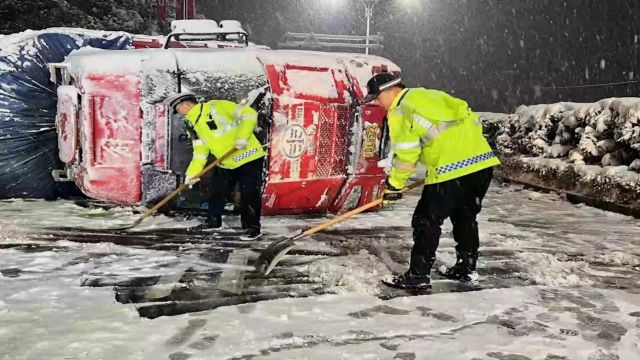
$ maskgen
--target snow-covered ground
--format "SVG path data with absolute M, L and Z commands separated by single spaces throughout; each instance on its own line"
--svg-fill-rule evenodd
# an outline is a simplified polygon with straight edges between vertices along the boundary
M 556 196 L 493 185 L 480 218 L 482 245 L 479 271 L 484 280 L 477 286 L 461 285 L 434 277 L 433 294 L 414 297 L 379 286 L 378 278 L 390 271 L 404 271 L 411 243 L 410 216 L 419 196 L 411 194 L 400 204 L 377 213 L 364 214 L 302 243 L 267 280 L 250 273 L 254 252 L 267 244 L 239 242 L 229 233 L 215 235 L 185 230 L 197 221 L 180 221 L 162 216 L 150 220 L 132 233 L 109 231 L 110 227 L 126 224 L 138 216 L 127 209 L 86 209 L 69 202 L 0 201 L 0 359 L 31 358 L 151 358 L 155 359 L 220 358 L 461 358 L 524 359 L 528 358 L 635 359 L 640 357 L 640 222 L 631 218 L 565 202 Z M 265 217 L 264 230 L 271 234 L 286 234 L 322 222 L 326 217 Z M 450 225 L 446 225 L 439 251 L 439 262 L 451 263 L 455 257 Z M 237 219 L 228 219 L 228 225 L 237 225 Z

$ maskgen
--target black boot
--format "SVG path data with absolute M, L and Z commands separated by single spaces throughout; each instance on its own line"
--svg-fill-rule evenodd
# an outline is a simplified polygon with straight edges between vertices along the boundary
M 261 238 L 262 234 L 259 229 L 253 228 L 249 228 L 244 231 L 240 236 L 240 240 L 249 241 L 257 240 Z
M 476 282 L 480 279 L 476 269 L 478 254 L 477 252 L 470 253 L 468 252 L 457 252 L 457 260 L 454 266 L 450 267 L 442 266 L 437 270 L 440 275 L 450 279 L 466 282 Z
M 423 291 L 431 289 L 430 276 L 419 276 L 411 274 L 409 270 L 403 274 L 396 276 L 389 275 L 381 280 L 384 284 L 391 287 L 400 289 L 413 290 Z
M 213 230 L 218 230 L 222 229 L 222 222 L 221 217 L 212 216 L 208 216 L 205 222 L 205 225 L 206 229 Z

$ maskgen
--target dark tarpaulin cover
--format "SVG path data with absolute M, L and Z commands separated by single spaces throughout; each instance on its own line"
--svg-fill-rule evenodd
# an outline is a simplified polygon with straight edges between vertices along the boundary
M 132 37 L 124 33 L 88 32 L 77 29 L 55 29 L 57 30 L 34 32 L 33 36 L 22 36 L 16 40 L 16 35 L 12 35 L 0 40 L 0 198 L 43 198 L 50 199 L 66 195 L 72 191 L 74 187 L 54 182 L 50 172 L 55 169 L 62 169 L 64 165 L 58 160 L 57 138 L 55 122 L 57 100 L 56 87 L 50 80 L 48 64 L 63 62 L 66 56 L 73 51 L 85 47 L 115 50 L 132 48 Z

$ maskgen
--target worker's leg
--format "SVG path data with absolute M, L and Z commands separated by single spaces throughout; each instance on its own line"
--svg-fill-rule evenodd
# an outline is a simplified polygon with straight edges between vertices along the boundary
M 455 197 L 454 191 L 457 187 L 454 181 L 447 182 L 425 186 L 423 190 L 422 195 L 414 212 L 412 220 L 413 234 L 414 245 L 411 252 L 410 273 L 419 276 L 429 276 L 435 259 L 441 233 L 441 226 L 446 218 L 450 216 Z
M 262 175 L 263 171 L 263 163 L 264 159 L 260 158 L 244 165 L 237 169 L 238 173 L 238 181 L 240 186 L 241 200 L 241 216 L 243 227 L 247 230 L 251 230 L 260 234 L 261 224 L 260 220 L 261 216 L 262 191 L 263 181 Z
M 209 205 L 209 211 L 206 224 L 212 228 L 220 228 L 222 225 L 222 217 L 224 210 L 229 172 L 229 170 L 220 168 L 216 168 L 212 170 L 212 184 Z
M 421 197 L 416 208 L 412 219 L 413 235 L 414 244 L 411 253 L 409 271 L 399 276 L 384 278 L 382 282 L 393 287 L 405 289 L 425 290 L 431 287 L 430 282 L 430 273 L 436 258 L 436 251 L 438 247 L 441 233 L 441 226 L 443 222 L 450 214 L 455 197 L 454 191 L 457 187 L 452 181 L 438 184 L 428 185 L 424 187 Z
M 456 243 L 456 250 L 457 260 L 454 266 L 443 271 L 447 276 L 461 280 L 470 281 L 477 280 L 476 266 L 478 257 L 479 241 L 479 235 L 478 224 L 476 218 L 480 212 L 482 207 L 482 203 L 490 184 L 492 176 L 492 169 L 488 168 L 468 175 L 460 179 L 462 186 L 461 192 L 462 196 L 454 205 L 451 216 L 451 220 L 453 227 L 453 236 Z

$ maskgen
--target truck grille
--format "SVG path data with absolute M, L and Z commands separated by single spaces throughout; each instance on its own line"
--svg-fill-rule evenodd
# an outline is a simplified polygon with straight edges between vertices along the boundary
M 323 105 L 320 112 L 318 142 L 317 168 L 316 175 L 318 178 L 322 178 L 346 175 L 346 169 L 349 156 L 348 150 L 351 136 L 350 123 L 351 125 L 350 111 L 349 107 L 345 105 Z

